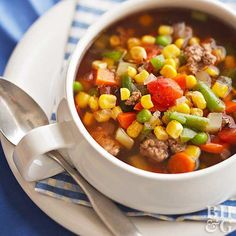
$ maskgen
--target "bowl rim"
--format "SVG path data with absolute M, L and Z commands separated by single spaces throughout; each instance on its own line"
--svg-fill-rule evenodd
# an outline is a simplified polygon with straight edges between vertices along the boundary
M 72 86 L 74 80 L 75 80 L 78 68 L 85 54 L 96 38 L 103 30 L 125 17 L 134 13 L 141 11 L 143 6 L 147 10 L 154 6 L 157 8 L 171 6 L 175 8 L 184 8 L 204 11 L 209 14 L 216 15 L 211 13 L 213 7 L 215 11 L 218 11 L 217 18 L 225 20 L 225 15 L 226 13 L 228 18 L 236 18 L 236 12 L 225 4 L 218 1 L 204 0 L 195 0 L 184 2 L 181 0 L 161 0 L 157 1 L 149 0 L 130 0 L 131 1 L 124 2 L 114 9 L 107 12 L 97 22 L 91 26 L 89 28 L 77 45 L 69 63 L 66 78 L 66 98 L 70 114 L 77 127 L 84 138 L 97 152 L 117 167 L 136 175 L 150 179 L 159 180 L 176 181 L 195 178 L 207 175 L 225 168 L 233 162 L 235 161 L 235 154 L 228 159 L 208 168 L 188 173 L 170 174 L 164 174 L 151 172 L 139 169 L 128 164 L 120 160 L 109 153 L 94 140 L 85 127 L 77 113 L 74 103 L 73 91 Z M 205 5 L 211 6 L 211 10 L 205 10 L 208 9 Z M 135 1 L 135 9 L 132 8 Z M 197 3 L 199 7 L 195 7 Z M 230 23 L 234 26 L 232 22 Z

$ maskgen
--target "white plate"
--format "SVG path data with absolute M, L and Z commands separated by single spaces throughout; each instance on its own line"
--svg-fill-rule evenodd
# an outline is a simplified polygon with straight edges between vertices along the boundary
M 35 23 L 25 35 L 13 53 L 5 71 L 5 77 L 14 82 L 30 94 L 42 107 L 49 117 L 52 109 L 53 99 L 55 95 L 55 83 L 58 83 L 58 74 L 60 70 L 68 31 L 73 13 L 74 0 L 66 0 L 57 5 Z M 47 215 L 66 228 L 77 234 L 93 236 L 106 236 L 110 234 L 103 225 L 94 212 L 89 208 L 55 199 L 35 192 L 33 183 L 28 183 L 22 179 L 13 163 L 12 158 L 13 147 L 2 137 L 2 143 L 6 158 L 12 171 L 20 185 L 36 205 L 44 211 Z M 199 236 L 210 235 L 205 230 L 205 223 L 197 222 L 165 222 L 146 217 L 138 218 L 131 218 L 143 234 L 147 236 L 159 235 L 164 236 L 178 235 L 185 236 L 183 235 Z M 222 232 L 216 231 L 213 235 L 224 235 Z

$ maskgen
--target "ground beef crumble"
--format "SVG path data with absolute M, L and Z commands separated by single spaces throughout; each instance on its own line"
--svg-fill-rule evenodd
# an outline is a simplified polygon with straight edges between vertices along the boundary
M 125 104 L 128 105 L 135 105 L 140 99 L 142 95 L 140 91 L 136 91 L 132 92 L 131 96 L 126 100 Z
M 173 154 L 184 151 L 186 147 L 186 144 L 185 143 L 181 143 L 180 141 L 173 139 L 169 139 L 168 142 L 169 148 L 171 153 Z
M 195 74 L 199 71 L 200 71 L 206 66 L 212 65 L 216 62 L 216 58 L 212 53 L 212 48 L 210 43 L 206 43 L 208 44 L 197 45 L 193 45 L 186 48 L 184 52 L 186 57 L 187 57 L 187 65 L 189 70 L 194 74 Z
M 119 143 L 114 139 L 101 127 L 98 127 L 91 131 L 91 135 L 96 141 L 99 145 L 100 145 L 107 151 L 114 156 L 117 156 L 121 149 L 121 147 Z

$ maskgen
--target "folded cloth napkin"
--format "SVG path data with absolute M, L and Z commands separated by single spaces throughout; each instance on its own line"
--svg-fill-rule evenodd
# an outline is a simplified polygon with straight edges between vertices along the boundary
M 78 1 L 75 7 L 75 12 L 70 31 L 67 44 L 65 49 L 64 62 L 64 66 L 69 59 L 76 45 L 79 40 L 84 34 L 89 26 L 101 15 L 109 9 L 113 8 L 118 4 L 125 0 L 78 0 Z M 43 194 L 70 202 L 90 207 L 91 206 L 86 196 L 78 185 L 74 181 L 70 176 L 65 173 L 62 173 L 47 179 L 37 182 L 35 186 L 35 190 Z M 201 211 L 183 215 L 174 215 L 168 216 L 157 214 L 153 214 L 146 212 L 141 212 L 118 204 L 121 209 L 129 216 L 149 216 L 157 218 L 162 220 L 173 221 L 193 220 L 202 221 L 207 221 L 209 218 L 209 214 L 208 210 Z M 231 199 L 214 208 L 214 210 L 211 214 L 210 217 L 217 221 L 218 220 L 222 220 L 230 222 L 236 223 L 236 197 L 235 199 Z M 228 4 L 232 4 L 236 7 L 235 0 L 223 0 Z M 55 114 L 51 117 L 55 118 Z

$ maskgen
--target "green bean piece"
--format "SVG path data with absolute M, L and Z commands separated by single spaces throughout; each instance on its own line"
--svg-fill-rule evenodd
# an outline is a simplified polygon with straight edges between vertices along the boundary
M 197 145 L 201 145 L 206 143 L 208 139 L 208 135 L 204 132 L 202 132 L 195 135 L 195 137 L 190 141 L 194 144 Z
M 144 109 L 140 111 L 137 115 L 137 121 L 141 123 L 143 123 L 147 122 L 151 119 L 152 115 L 152 114 L 148 109 Z
M 121 86 L 124 88 L 126 88 L 130 90 L 130 92 L 132 92 L 134 88 L 134 83 L 133 85 L 132 79 L 131 77 L 127 75 L 123 75 L 121 81 Z
M 195 137 L 197 133 L 191 129 L 185 127 L 182 132 L 180 136 L 180 140 L 182 143 L 186 143 L 187 142 Z
M 186 122 L 186 118 L 180 114 L 178 114 L 174 112 L 172 113 L 171 113 L 169 117 L 171 120 L 175 120 L 182 124 L 185 124 Z
M 165 60 L 163 55 L 158 55 L 158 56 L 151 58 L 151 59 L 150 61 L 155 70 L 159 70 L 164 66 Z
M 170 44 L 171 44 L 172 40 L 172 38 L 170 36 L 166 35 L 159 35 L 161 36 L 157 36 L 156 39 L 156 44 L 160 45 L 165 47 L 166 46 Z
M 109 52 L 105 52 L 101 55 L 104 57 L 112 59 L 116 62 L 119 61 L 123 53 L 124 52 L 118 51 L 107 51 Z
M 74 93 L 77 93 L 83 90 L 83 85 L 78 81 L 74 81 L 73 85 L 73 89 Z
M 223 112 L 225 109 L 225 105 L 223 101 L 219 99 L 209 87 L 204 83 L 205 82 L 199 81 L 196 87 L 196 91 L 197 90 L 202 93 L 207 103 L 207 108 L 212 112 Z

